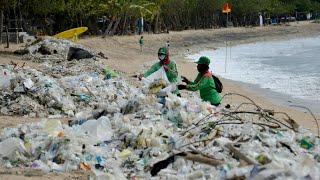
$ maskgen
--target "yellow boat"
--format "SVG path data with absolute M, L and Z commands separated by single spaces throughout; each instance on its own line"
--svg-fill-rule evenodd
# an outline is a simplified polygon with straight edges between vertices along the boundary
M 66 39 L 73 38 L 73 41 L 77 43 L 78 43 L 78 35 L 79 35 L 87 31 L 89 29 L 86 27 L 80 27 L 78 28 L 70 29 L 59 33 L 53 36 L 55 38 L 64 38 Z

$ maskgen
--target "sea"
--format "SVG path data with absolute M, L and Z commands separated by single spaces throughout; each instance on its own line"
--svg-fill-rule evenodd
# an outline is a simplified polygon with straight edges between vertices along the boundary
M 303 106 L 309 108 L 314 114 L 320 114 L 320 36 L 310 38 L 296 39 L 281 41 L 261 42 L 230 47 L 222 47 L 215 50 L 208 50 L 202 51 L 196 54 L 188 55 L 188 58 L 195 62 L 201 56 L 206 56 L 211 59 L 210 70 L 215 74 L 227 80 L 238 82 L 245 87 L 273 101 L 288 106 Z

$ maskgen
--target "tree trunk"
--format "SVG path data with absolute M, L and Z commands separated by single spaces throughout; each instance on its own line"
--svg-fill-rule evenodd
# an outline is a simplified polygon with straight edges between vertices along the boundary
M 130 30 L 129 35 L 130 35 L 134 34 L 135 30 L 135 24 L 133 19 L 135 18 L 130 17 Z
M 151 33 L 151 29 L 152 23 L 150 22 L 151 23 L 147 23 L 147 27 L 148 33 L 149 35 Z
M 77 25 L 77 27 L 81 27 L 79 25 L 79 19 L 77 14 L 75 17 Z
M 181 26 L 179 17 L 175 15 L 174 17 L 174 21 L 173 21 L 176 27 L 177 28 L 175 29 L 180 31 L 181 30 Z
M 42 29 L 43 29 L 47 32 L 43 32 L 42 36 L 43 35 L 47 35 L 48 30 L 47 27 L 47 26 L 42 25 Z M 44 21 L 46 25 L 47 19 L 46 21 L 47 18 L 47 14 L 44 14 Z
M 7 43 L 7 47 L 5 48 L 9 48 L 9 38 L 8 27 L 4 27 L 6 28 L 6 35 Z
M 173 30 L 177 30 L 177 25 L 173 18 L 170 18 L 171 25 L 173 26 Z
M 82 27 L 82 17 L 83 16 L 79 15 L 80 23 L 80 27 Z
M 168 33 L 169 33 L 169 28 L 170 28 L 171 31 L 171 28 L 166 25 L 165 21 L 163 20 L 161 21 L 160 22 L 160 31 L 161 29 L 161 25 L 163 24 L 165 32 Z
M 0 46 L 2 43 L 2 38 L 3 26 L 4 12 L 4 8 L 2 7 L 0 7 Z
M 195 19 L 195 30 L 199 29 L 198 28 L 198 16 L 196 16 Z
M 119 24 L 121 20 L 121 17 L 118 17 L 114 26 L 110 34 L 111 36 L 114 35 L 114 34 L 116 31 Z
M 154 23 L 154 32 L 153 30 L 154 34 L 156 34 L 158 33 L 158 25 L 160 14 L 160 9 L 157 13 Z
M 23 19 L 21 7 L 21 6 L 20 2 L 18 7 L 19 13 L 19 20 L 20 24 L 21 32 L 26 32 L 27 30 L 23 28 Z
M 87 17 L 89 18 L 85 19 L 86 24 L 89 28 L 88 29 L 90 35 L 94 35 L 95 33 L 95 28 L 93 24 L 92 25 L 91 17 Z
M 6 27 L 9 29 L 11 29 L 11 25 L 9 17 L 10 17 L 10 9 L 8 8 L 4 9 L 7 11 L 5 13 L 7 14 L 5 16 L 7 24 Z
M 127 10 L 124 17 L 123 25 L 122 26 L 121 35 L 122 35 L 126 34 L 127 28 L 127 24 L 126 26 L 127 21 L 127 17 L 128 15 Z
M 134 24 L 133 22 L 134 35 L 137 35 L 138 34 L 138 30 L 137 23 L 138 19 L 139 18 L 135 19 Z
M 110 23 L 109 21 L 109 23 L 105 32 L 104 33 L 103 37 L 107 36 L 108 35 L 111 28 L 114 22 L 113 18 Z
M 15 19 L 15 29 L 16 41 L 16 45 L 17 43 L 18 45 L 19 41 L 18 37 L 19 39 L 18 34 L 18 25 L 17 21 L 16 8 L 13 8 L 14 15 Z

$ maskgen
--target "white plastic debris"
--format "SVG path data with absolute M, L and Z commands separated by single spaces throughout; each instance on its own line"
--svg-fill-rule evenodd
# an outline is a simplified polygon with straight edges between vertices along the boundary
M 87 134 L 93 138 L 90 139 L 91 143 L 96 144 L 96 143 L 106 141 L 111 140 L 113 133 L 112 129 L 111 128 L 110 120 L 107 117 L 103 116 L 96 120 L 89 120 L 84 123 L 80 126 L 75 129 L 85 134 Z
M 270 179 L 276 177 L 280 179 L 320 179 L 320 139 L 304 129 L 300 127 L 297 132 L 290 129 L 284 131 L 260 126 L 254 123 L 252 119 L 246 117 L 239 123 L 225 122 L 224 118 L 219 118 L 219 113 L 224 113 L 223 109 L 214 107 L 195 96 L 186 94 L 182 99 L 168 92 L 165 105 L 158 103 L 156 95 L 147 95 L 123 79 L 119 78 L 106 79 L 99 64 L 90 60 L 79 61 L 75 65 L 70 62 L 55 63 L 52 59 L 65 57 L 68 47 L 76 45 L 65 40 L 58 40 L 49 38 L 28 48 L 32 54 L 27 56 L 35 61 L 44 60 L 42 72 L 26 67 L 16 70 L 11 66 L 0 66 L 0 115 L 26 115 L 34 117 L 48 117 L 52 119 L 43 119 L 39 122 L 22 124 L 12 127 L 2 128 L 0 135 L 0 164 L 8 168 L 16 167 L 21 165 L 47 172 L 54 171 L 61 172 L 79 170 L 92 171 L 96 179 L 228 179 L 236 178 L 255 179 Z M 223 163 L 221 165 L 213 166 L 185 159 L 181 156 L 174 156 L 182 152 L 186 152 L 209 158 L 213 157 Z M 47 56 L 40 55 L 36 50 L 43 45 L 47 45 L 50 52 L 57 52 Z M 61 118 L 74 116 L 73 121 L 66 125 L 54 118 Z M 169 159 L 173 161 L 162 168 L 158 163 Z M 159 172 L 153 178 L 150 173 L 152 168 L 159 168 Z M 239 152 L 234 152 L 229 148 L 229 144 Z M 159 74 L 164 74 L 162 69 Z
M 22 140 L 18 138 L 11 137 L 9 138 L 4 140 L 0 142 L 0 157 L 4 158 L 4 157 L 12 159 L 15 159 L 16 151 L 19 150 L 19 143 L 20 143 L 24 142 Z
M 24 86 L 29 89 L 34 85 L 33 81 L 29 78 L 27 80 L 26 79 L 24 83 L 23 81 Z

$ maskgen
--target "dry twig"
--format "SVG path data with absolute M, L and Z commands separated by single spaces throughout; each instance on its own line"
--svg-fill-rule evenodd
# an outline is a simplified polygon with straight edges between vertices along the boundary
M 318 137 L 320 137 L 320 133 L 319 124 L 316 118 L 310 109 L 306 107 L 302 106 L 294 105 L 292 105 L 290 106 L 302 108 L 308 110 L 311 115 L 313 118 L 317 126 L 318 133 Z
M 257 163 L 252 160 L 248 158 L 238 150 L 231 145 L 232 144 L 227 144 L 226 147 L 233 153 L 234 153 L 235 156 L 243 160 L 249 164 L 250 165 L 258 165 Z

